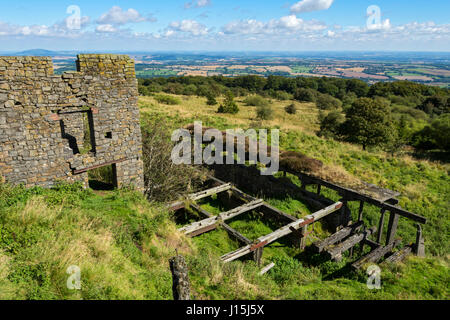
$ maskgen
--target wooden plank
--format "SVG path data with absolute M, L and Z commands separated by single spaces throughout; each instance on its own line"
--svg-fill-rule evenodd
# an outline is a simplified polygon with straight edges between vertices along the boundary
M 376 242 L 369 239 L 363 239 L 365 240 L 361 243 L 363 244 L 363 243 L 368 245 L 372 248 L 370 249 L 373 250 L 381 246 Z
M 213 214 L 205 210 L 198 205 L 194 203 L 191 203 L 190 206 L 191 207 L 193 208 L 207 218 L 210 218 L 214 216 Z
M 319 253 L 323 251 L 326 247 L 334 244 L 340 241 L 349 236 L 357 231 L 363 226 L 363 221 L 359 221 L 354 224 L 348 227 L 342 229 L 337 232 L 324 240 L 318 241 L 312 244 L 312 247 L 315 252 Z
M 187 197 L 189 200 L 194 201 L 200 200 L 208 197 L 231 189 L 233 186 L 229 183 L 222 185 L 213 188 L 189 195 Z
M 188 201 L 196 201 L 221 192 L 226 191 L 232 188 L 232 185 L 229 183 L 224 183 L 219 186 L 209 189 L 201 191 L 197 193 L 187 195 L 186 197 Z M 174 211 L 184 208 L 186 201 L 177 201 L 167 205 L 167 209 Z
M 273 213 L 281 217 L 285 220 L 290 222 L 294 222 L 298 220 L 298 219 L 276 208 L 266 203 L 264 203 L 264 205 L 259 209 L 264 213 Z
M 211 224 L 213 225 L 208 225 L 201 228 L 195 230 L 189 233 L 186 233 L 187 236 L 192 238 L 200 235 L 211 231 L 216 229 L 219 226 L 215 224 Z
M 111 161 L 85 168 L 76 170 L 73 170 L 73 174 L 76 175 L 87 172 L 87 171 L 103 167 L 110 165 L 117 164 L 125 161 L 129 159 L 125 158 L 122 158 L 122 159 Z
M 394 213 L 390 213 L 389 221 L 388 226 L 387 236 L 386 241 L 386 245 L 390 244 L 394 240 L 397 230 L 399 218 L 399 215 L 398 215 Z
M 320 184 L 328 188 L 338 191 L 341 195 L 345 194 L 349 201 L 357 200 L 361 200 L 381 208 L 412 220 L 419 223 L 425 224 L 428 220 L 424 217 L 403 209 L 397 206 L 388 203 L 362 194 L 354 190 L 348 188 L 342 187 L 319 178 L 309 176 L 302 173 L 295 172 L 280 168 L 280 170 L 283 170 L 302 179 L 305 179 L 305 176 L 309 178 L 313 183 Z
M 251 240 L 247 238 L 243 235 L 228 225 L 224 223 L 219 224 L 227 231 L 229 235 L 235 238 L 243 244 L 246 245 L 253 243 L 252 240 Z
M 342 208 L 342 204 L 343 203 L 339 202 L 306 217 L 293 222 L 288 225 L 281 228 L 268 235 L 261 237 L 257 239 L 254 245 L 248 245 L 237 250 L 229 253 L 221 257 L 222 261 L 229 262 L 237 259 L 243 256 L 252 252 L 262 245 L 264 246 L 273 242 L 291 233 L 293 229 L 297 230 L 322 218 Z
M 413 249 L 411 245 L 407 245 L 409 246 L 406 246 L 400 250 L 394 253 L 387 258 L 386 259 L 382 264 L 394 263 L 403 261 L 408 255 L 412 253 Z
M 233 218 L 239 215 L 244 213 L 255 209 L 259 207 L 263 204 L 263 200 L 259 199 L 243 205 L 227 212 L 222 213 L 217 216 L 212 217 L 198 222 L 195 222 L 178 230 L 186 234 L 190 234 L 196 231 L 204 228 L 208 226 L 215 225 L 219 223 Z
M 244 244 L 250 244 L 253 242 L 252 241 L 225 223 L 221 222 L 222 223 L 219 223 L 221 227 L 225 229 L 230 236 L 233 237 L 239 241 Z M 192 207 L 196 210 L 202 214 L 207 218 L 209 218 L 213 217 L 213 215 L 196 204 L 191 204 L 191 208 Z
M 275 263 L 270 263 L 270 264 L 263 268 L 259 273 L 259 275 L 263 275 L 272 269 L 275 265 Z
M 364 240 L 366 238 L 372 234 L 376 232 L 377 228 L 375 226 L 358 234 L 356 234 L 350 237 L 346 240 L 333 247 L 327 247 L 325 250 L 326 255 L 331 259 L 335 259 L 339 258 L 342 254 L 344 252 L 353 247 Z
M 358 269 L 362 268 L 365 264 L 370 263 L 376 262 L 382 258 L 385 255 L 391 251 L 402 242 L 399 238 L 394 241 L 386 246 L 381 246 L 371 252 L 365 256 L 361 258 L 352 264 L 353 269 Z

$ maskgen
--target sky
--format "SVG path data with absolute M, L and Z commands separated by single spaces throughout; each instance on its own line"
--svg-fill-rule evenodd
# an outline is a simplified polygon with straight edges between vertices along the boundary
M 90 0 L 66 1 L 32 0 L 10 1 L 0 0 L 0 52 L 25 50 L 38 48 L 50 50 L 167 51 L 330 51 L 450 51 L 450 0 L 293 0 L 132 0 L 124 1 Z

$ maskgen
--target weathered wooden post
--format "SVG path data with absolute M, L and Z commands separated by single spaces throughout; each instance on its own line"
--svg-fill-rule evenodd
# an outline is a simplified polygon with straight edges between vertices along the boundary
M 421 257 L 425 257 L 425 247 L 424 240 L 422 232 L 422 229 L 420 224 L 417 224 L 417 229 L 416 242 L 414 248 L 414 252 L 417 256 Z
M 396 214 L 391 212 L 390 215 L 389 219 L 387 236 L 386 241 L 386 245 L 389 245 L 393 241 L 397 231 L 397 228 L 399 219 L 399 215 Z
M 261 248 L 256 249 L 253 254 L 253 258 L 254 260 L 258 265 L 259 267 L 261 264 L 262 258 L 264 247 L 259 247 Z
M 380 244 L 381 244 L 381 242 L 384 226 L 384 220 L 386 211 L 387 210 L 383 208 L 381 211 L 381 216 L 379 222 L 377 238 L 377 243 Z
M 306 225 L 300 229 L 300 237 L 301 235 L 300 244 L 300 249 L 303 250 L 304 250 L 306 246 L 306 242 L 308 233 L 307 228 L 309 227 Z
M 173 280 L 173 294 L 174 300 L 190 300 L 190 285 L 187 265 L 183 256 L 178 255 L 170 260 L 170 266 L 172 274 Z

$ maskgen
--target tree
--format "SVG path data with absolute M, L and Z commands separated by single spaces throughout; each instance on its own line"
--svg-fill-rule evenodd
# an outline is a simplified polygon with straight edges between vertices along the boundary
M 235 101 L 234 100 L 234 96 L 232 92 L 231 91 L 227 91 L 225 97 L 225 99 L 224 104 L 221 105 L 218 110 L 218 113 L 226 113 L 235 114 L 239 112 L 239 108 Z
M 439 149 L 445 151 L 450 151 L 450 114 L 443 114 L 432 122 L 431 125 L 426 126 L 420 131 L 415 134 L 412 138 L 413 144 L 416 148 L 424 150 L 428 150 Z
M 430 115 L 440 115 L 446 113 L 450 113 L 450 98 L 445 96 L 436 95 L 426 99 L 422 104 L 417 107 L 418 109 L 423 111 Z
M 207 93 L 206 98 L 207 96 L 207 105 L 214 106 L 212 105 L 217 105 L 218 103 L 215 97 L 212 93 Z
M 318 92 L 312 89 L 300 88 L 295 92 L 294 99 L 301 102 L 314 102 L 316 101 L 316 97 L 318 93 Z
M 319 135 L 326 137 L 338 138 L 341 134 L 341 127 L 345 120 L 344 116 L 341 112 L 337 111 L 333 111 L 325 115 L 322 111 L 319 115 L 320 125 L 320 130 Z
M 388 142 L 390 140 L 393 130 L 390 107 L 388 104 L 369 98 L 359 98 L 345 111 L 346 115 L 346 120 L 342 126 L 342 132 L 346 138 L 347 141 L 355 143 L 361 144 L 365 151 L 367 146 L 374 146 L 381 145 Z

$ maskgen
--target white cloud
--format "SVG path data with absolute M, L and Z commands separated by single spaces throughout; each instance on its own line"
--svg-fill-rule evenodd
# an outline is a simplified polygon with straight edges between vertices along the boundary
M 182 20 L 184 21 L 176 22 L 172 22 L 169 26 L 166 31 L 166 36 L 170 36 L 174 34 L 176 31 L 180 32 L 189 33 L 195 36 L 204 35 L 208 34 L 209 29 L 204 25 L 194 20 Z
M 222 28 L 225 34 L 290 34 L 302 31 L 303 32 L 309 32 L 318 31 L 326 29 L 326 25 L 323 23 L 316 20 L 305 21 L 301 18 L 297 18 L 294 14 L 289 16 L 282 17 L 279 19 L 273 19 L 268 22 L 263 22 L 251 19 L 249 20 L 240 20 L 231 22 Z
M 98 24 L 105 25 L 113 25 L 117 26 L 124 25 L 128 23 L 136 23 L 148 21 L 154 21 L 154 18 L 146 18 L 140 14 L 137 10 L 131 8 L 126 11 L 124 11 L 121 7 L 117 6 L 113 6 L 109 11 L 101 15 L 101 16 L 97 21 Z
M 201 8 L 209 6 L 212 4 L 211 0 L 193 0 L 193 1 L 185 3 L 184 7 L 186 8 L 184 9 L 197 8 Z
M 113 33 L 118 31 L 113 25 L 109 24 L 101 24 L 96 27 L 96 31 L 102 33 Z
M 310 12 L 315 11 L 326 10 L 330 8 L 334 1 L 335 0 L 302 0 L 294 4 L 291 8 L 291 12 L 293 13 L 297 13 Z
M 390 21 L 391 20 L 387 19 L 377 24 L 369 24 L 367 27 L 368 30 L 389 30 L 391 27 Z

